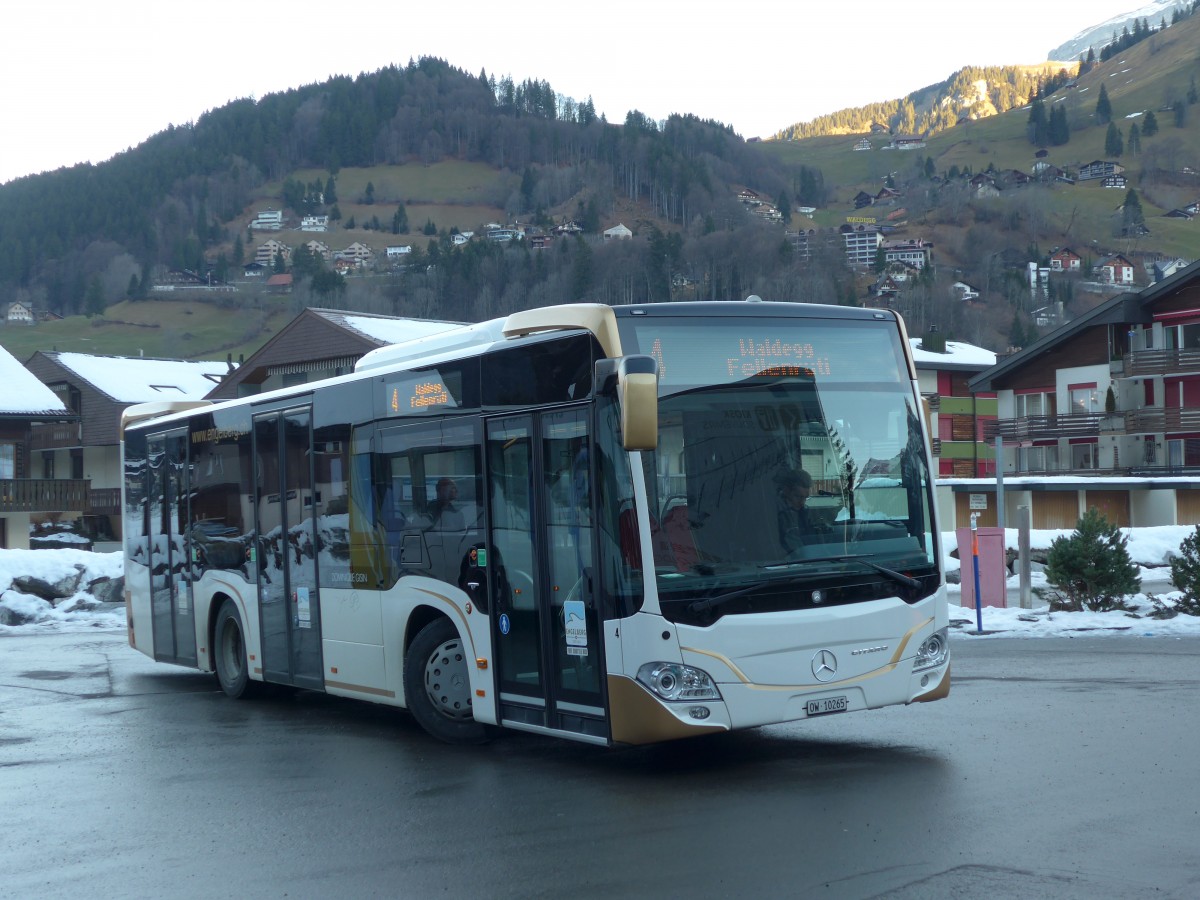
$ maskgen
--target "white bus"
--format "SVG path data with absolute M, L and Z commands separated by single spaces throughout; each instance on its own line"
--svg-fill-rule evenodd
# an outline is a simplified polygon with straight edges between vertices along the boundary
M 477 742 L 498 726 L 605 745 L 647 743 L 945 697 L 949 691 L 948 619 L 927 434 L 903 322 L 891 312 L 752 300 L 611 307 L 581 304 L 533 310 L 375 350 L 349 374 L 224 403 L 133 406 L 123 417 L 126 590 L 129 644 L 157 660 L 212 671 L 227 694 L 237 698 L 269 682 L 404 707 L 437 739 Z

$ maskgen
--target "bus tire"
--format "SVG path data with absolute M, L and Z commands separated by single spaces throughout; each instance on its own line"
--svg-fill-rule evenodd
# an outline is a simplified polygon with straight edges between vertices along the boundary
M 245 633 L 237 607 L 232 600 L 227 599 L 222 605 L 216 618 L 213 643 L 214 659 L 217 680 L 223 692 L 234 700 L 250 693 L 250 682 L 245 643 Z
M 453 744 L 472 744 L 486 742 L 488 735 L 486 728 L 474 720 L 468 657 L 464 644 L 453 624 L 447 618 L 438 618 L 425 625 L 412 642 L 405 657 L 404 680 L 407 707 L 420 725 L 436 739 Z

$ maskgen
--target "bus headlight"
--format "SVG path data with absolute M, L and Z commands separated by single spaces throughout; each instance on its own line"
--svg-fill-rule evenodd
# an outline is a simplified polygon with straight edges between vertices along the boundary
M 949 654 L 948 629 L 942 628 L 924 641 L 918 650 L 914 665 L 914 672 L 937 667 L 946 662 Z
M 703 671 L 693 667 L 676 663 L 660 662 L 653 662 L 642 665 L 636 679 L 660 698 L 670 701 L 720 700 L 720 695 L 710 676 Z

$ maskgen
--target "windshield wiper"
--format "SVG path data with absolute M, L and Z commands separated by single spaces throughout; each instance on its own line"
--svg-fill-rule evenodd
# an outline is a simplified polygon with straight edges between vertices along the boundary
M 776 579 L 748 586 L 691 602 L 687 609 L 692 613 L 703 612 L 724 604 L 729 601 L 761 589 L 810 580 L 811 576 L 807 573 L 803 575 L 796 575 L 786 578 Z
M 851 555 L 849 556 L 826 557 L 826 559 L 842 562 L 853 562 L 872 569 L 900 584 L 914 589 L 922 587 L 921 581 L 908 575 L 884 566 L 862 556 Z
M 786 560 L 774 563 L 762 564 L 760 568 L 788 567 L 809 564 L 817 564 L 828 561 L 857 563 L 880 573 L 900 584 L 910 588 L 920 588 L 922 583 L 918 580 L 910 576 L 877 563 L 868 558 L 858 555 L 845 555 L 843 556 L 819 557 L 811 559 L 793 560 Z

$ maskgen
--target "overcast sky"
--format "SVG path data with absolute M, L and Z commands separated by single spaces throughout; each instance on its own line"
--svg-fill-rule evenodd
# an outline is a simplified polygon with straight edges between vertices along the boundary
M 657 120 L 677 111 L 730 123 L 742 136 L 766 136 L 794 122 L 849 106 L 894 98 L 943 79 L 965 65 L 1034 63 L 1077 32 L 1149 0 L 1015 0 L 989 5 L 930 0 L 836 2 L 832 0 L 744 0 L 720 4 L 699 0 L 614 0 L 544 4 L 362 0 L 350 4 L 294 2 L 270 4 L 209 0 L 200 4 L 165 0 L 47 0 L 9 5 L 0 32 L 0 182 L 84 161 L 100 162 L 173 124 L 184 124 L 236 98 L 257 97 L 342 74 L 355 75 L 422 56 L 437 56 L 468 72 L 547 80 L 558 92 L 582 101 L 589 96 L 610 121 L 621 121 L 632 107 Z

